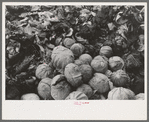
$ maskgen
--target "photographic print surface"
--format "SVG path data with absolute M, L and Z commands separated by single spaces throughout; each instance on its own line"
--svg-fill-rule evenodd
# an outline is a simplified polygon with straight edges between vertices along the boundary
M 6 5 L 5 10 L 5 67 L 6 71 L 5 73 L 6 77 L 5 82 L 5 99 L 8 100 L 140 100 L 144 100 L 144 29 L 145 7 L 141 5 L 68 5 Z
M 2 33 L 3 37 L 2 44 L 2 60 L 3 58 L 2 67 L 3 72 L 2 83 L 2 119 L 7 120 L 147 120 L 147 81 L 147 55 L 147 3 L 124 3 L 109 2 L 105 3 L 97 2 L 92 2 L 88 3 L 66 2 L 57 3 L 51 2 L 43 3 L 45 2 L 22 2 L 18 3 L 12 2 L 8 3 L 3 3 L 3 15 L 2 20 L 3 29 Z

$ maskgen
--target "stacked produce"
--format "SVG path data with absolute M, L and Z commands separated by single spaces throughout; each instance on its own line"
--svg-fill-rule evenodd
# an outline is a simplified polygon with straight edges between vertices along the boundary
M 6 45 L 6 69 L 5 73 L 6 77 L 6 100 L 145 100 L 144 85 L 144 17 L 144 6 L 106 6 L 102 5 L 88 6 L 83 5 L 81 6 L 67 6 L 35 5 L 33 6 L 6 6 L 6 24 L 5 39 Z

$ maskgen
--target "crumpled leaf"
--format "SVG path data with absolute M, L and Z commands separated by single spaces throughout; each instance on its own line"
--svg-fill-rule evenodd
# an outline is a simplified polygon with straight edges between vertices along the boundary
M 35 6 L 32 6 L 31 11 L 40 11 L 41 10 L 41 6 L 37 5 L 33 5 Z
M 24 28 L 23 29 L 24 33 L 27 33 L 29 35 L 33 35 L 35 31 L 34 27 L 33 29 L 29 24 Z
M 129 20 L 120 15 L 124 12 L 119 12 L 116 17 L 115 19 L 116 23 L 121 25 L 126 23 L 126 22 Z
M 128 30 L 127 24 L 126 23 L 118 27 L 118 31 L 117 29 L 118 34 L 122 35 L 127 41 L 127 37 L 125 35 L 127 34 Z
M 112 23 L 108 23 L 109 30 L 113 30 L 116 26 Z
M 57 16 L 59 20 L 63 20 L 65 18 L 64 13 L 64 11 L 62 7 L 59 7 L 57 10 Z M 65 11 L 66 11 L 66 10 L 65 9 Z

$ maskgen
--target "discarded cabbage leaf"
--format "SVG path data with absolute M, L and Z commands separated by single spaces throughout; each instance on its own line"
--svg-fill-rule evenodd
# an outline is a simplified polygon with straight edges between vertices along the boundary
M 88 43 L 87 39 L 82 38 L 79 33 L 76 33 L 75 36 L 78 43 L 84 44 L 88 44 Z

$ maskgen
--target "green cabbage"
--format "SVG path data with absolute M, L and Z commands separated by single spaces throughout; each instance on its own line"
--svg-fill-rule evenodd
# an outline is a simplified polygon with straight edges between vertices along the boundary
M 42 78 L 51 77 L 49 78 L 53 77 L 53 71 L 54 71 L 53 67 L 51 67 L 44 63 L 45 64 L 40 64 L 37 68 L 35 74 L 38 79 L 44 79 Z
M 104 93 L 110 90 L 110 86 L 109 83 L 110 81 L 106 75 L 99 73 L 95 73 L 93 77 L 89 82 L 89 84 L 95 91 L 96 89 L 98 93 Z
M 72 63 L 68 64 L 65 68 L 64 74 L 68 82 L 74 87 L 78 87 L 79 86 L 83 83 L 82 79 L 82 75 L 78 65 L 74 64 L 75 63 Z
M 56 100 L 63 100 L 68 96 L 71 91 L 71 87 L 68 83 L 64 75 L 59 75 L 55 76 L 52 80 L 51 85 L 51 93 L 52 97 Z
M 74 61 L 74 56 L 71 50 L 68 49 L 62 46 L 57 46 L 59 47 L 55 47 L 52 53 L 52 63 L 54 67 L 55 67 L 57 71 L 63 74 L 65 67 L 67 64 L 75 62 Z
M 83 55 L 83 53 L 85 49 L 85 48 L 82 44 L 78 43 L 76 43 L 72 45 L 70 49 L 73 53 L 75 57 L 79 57 L 82 53 Z
M 121 70 L 117 70 L 116 72 L 113 72 L 110 78 L 113 83 L 114 86 L 119 87 L 126 87 L 130 80 L 129 76 L 128 75 L 125 71 Z
M 21 100 L 40 100 L 39 96 L 37 94 L 33 93 L 29 93 L 25 94 L 21 96 Z
M 79 91 L 74 91 L 70 93 L 65 100 L 88 100 L 88 97 L 83 93 Z
M 124 63 L 123 59 L 118 56 L 114 56 L 110 58 L 109 59 L 109 66 L 112 71 L 116 71 L 124 68 Z
M 90 66 L 92 59 L 92 57 L 88 54 L 83 54 L 79 57 L 79 61 L 80 60 L 85 64 L 89 64 Z
M 39 83 L 37 88 L 38 94 L 42 99 L 47 100 L 51 100 L 52 99 L 51 92 L 51 85 L 52 79 L 48 78 L 43 78 L 45 79 L 42 79 Z
M 129 89 L 128 89 L 121 87 L 117 87 L 119 88 L 115 88 L 111 90 L 108 94 L 108 100 L 134 100 L 135 99 L 135 95 L 134 92 Z
M 83 93 L 89 98 L 93 95 L 93 89 L 87 84 L 83 84 L 77 88 L 76 91 L 79 91 Z
M 95 72 L 101 73 L 105 73 L 108 69 L 108 62 L 109 61 L 105 60 L 106 59 L 101 56 L 100 55 L 96 56 L 92 61 L 91 64 L 92 68 L 96 71 Z

